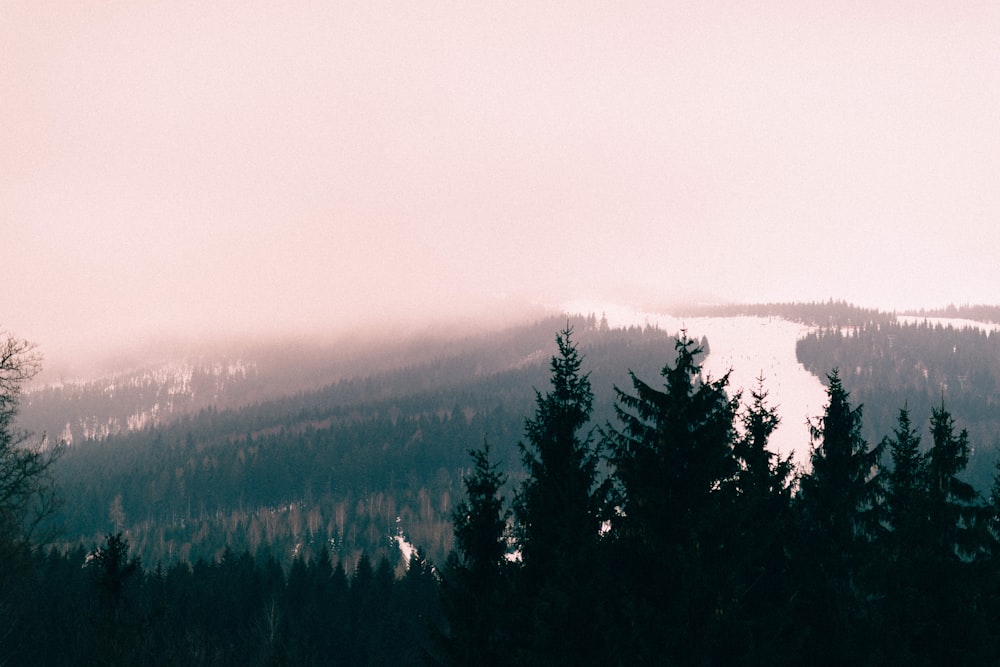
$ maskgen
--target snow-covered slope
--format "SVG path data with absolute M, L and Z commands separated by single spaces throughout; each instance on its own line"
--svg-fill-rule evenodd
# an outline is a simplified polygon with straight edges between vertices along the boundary
M 749 399 L 749 392 L 757 386 L 757 377 L 763 377 L 770 405 L 777 406 L 782 422 L 771 438 L 772 448 L 782 453 L 794 452 L 796 465 L 808 465 L 810 438 L 806 419 L 821 415 L 826 402 L 825 388 L 818 378 L 807 371 L 796 359 L 796 341 L 809 331 L 809 327 L 778 318 L 742 317 L 701 317 L 681 318 L 657 313 L 636 311 L 625 307 L 572 303 L 563 308 L 569 312 L 604 314 L 611 326 L 653 325 L 675 334 L 684 328 L 694 340 L 708 339 L 710 353 L 704 365 L 704 372 L 714 378 L 718 378 L 731 369 L 730 384 L 733 391 L 744 390 L 745 399 Z M 642 378 L 650 382 L 656 378 Z

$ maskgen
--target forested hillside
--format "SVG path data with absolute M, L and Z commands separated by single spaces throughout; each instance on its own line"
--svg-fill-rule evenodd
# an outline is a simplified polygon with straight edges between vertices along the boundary
M 295 554 L 331 549 L 335 557 L 354 562 L 364 550 L 376 558 L 386 555 L 396 565 L 404 562 L 393 535 L 419 546 L 436 562 L 442 562 L 452 544 L 450 514 L 469 463 L 465 452 L 488 439 L 500 459 L 509 466 L 517 462 L 516 446 L 534 396 L 533 388 L 545 386 L 552 333 L 568 322 L 562 316 L 508 331 L 433 346 L 439 356 L 427 361 L 427 350 L 399 368 L 342 380 L 322 388 L 229 409 L 212 407 L 147 426 L 75 444 L 66 451 L 56 472 L 61 490 L 69 501 L 56 518 L 65 546 L 96 544 L 107 531 L 124 531 L 134 549 L 147 563 L 218 559 L 226 548 L 258 554 L 272 553 L 286 565 Z M 627 369 L 653 374 L 661 367 L 672 340 L 667 333 L 653 329 L 610 330 L 594 317 L 576 319 L 576 332 L 598 391 L 595 425 L 612 418 L 612 386 L 627 382 Z M 386 354 L 398 359 L 398 350 Z
M 14 630 L 0 643 L 9 664 L 148 664 L 607 665 L 992 664 L 1000 659 L 1000 643 L 992 629 L 1000 622 L 1000 474 L 984 489 L 965 478 L 974 443 L 944 400 L 933 406 L 926 424 L 903 405 L 883 437 L 867 438 L 864 412 L 835 369 L 827 374 L 827 403 L 813 421 L 810 466 L 797 470 L 768 446 L 779 419 L 764 384 L 736 399 L 726 378 L 701 375 L 702 349 L 684 334 L 672 342 L 659 330 L 609 331 L 582 322 L 577 329 L 561 328 L 546 366 L 528 363 L 486 376 L 489 398 L 473 399 L 470 381 L 458 381 L 428 395 L 384 392 L 381 399 L 342 405 L 327 400 L 344 387 L 287 399 L 310 403 L 292 414 L 269 402 L 248 411 L 207 411 L 171 427 L 91 444 L 94 464 L 75 446 L 57 463 L 71 474 L 125 485 L 130 465 L 143 470 L 138 452 L 161 455 L 174 470 L 171 493 L 195 483 L 204 508 L 184 507 L 163 496 L 144 521 L 130 518 L 126 494 L 159 487 L 160 478 L 118 488 L 107 509 L 111 529 L 91 546 L 16 551 L 20 577 L 6 581 L 2 607 Z M 433 498 L 427 475 L 451 476 L 444 452 L 426 444 L 447 439 L 454 422 L 471 430 L 507 426 L 512 445 L 491 436 L 458 455 L 447 501 Z M 248 516 L 273 516 L 257 545 L 239 542 L 245 495 L 227 515 L 220 507 L 238 486 L 233 468 L 243 475 L 243 494 L 299 494 Z M 138 557 L 132 538 L 155 543 L 158 519 L 179 512 L 177 539 L 192 562 L 161 563 Z M 425 533 L 405 535 L 420 548 L 398 566 L 390 550 L 341 529 L 366 518 L 376 543 L 397 525 L 425 521 Z M 646 347 L 661 357 L 666 343 L 673 353 L 659 371 L 634 371 L 610 383 L 612 366 Z M 361 500 L 350 518 L 326 507 L 344 488 Z M 612 415 L 598 417 L 598 396 L 611 391 Z M 363 461 L 347 476 L 337 471 L 355 458 Z M 434 373 L 418 365 L 399 378 Z M 445 555 L 430 559 L 421 538 Z M 250 423 L 250 433 L 235 435 L 234 425 Z M 252 478 L 255 457 L 267 463 Z M 433 544 L 435 520 L 443 536 Z M 323 452 L 344 448 L 342 459 Z M 396 377 L 390 372 L 369 388 Z
M 810 371 L 820 376 L 836 368 L 854 398 L 865 406 L 865 435 L 874 440 L 890 432 L 900 408 L 907 406 L 917 425 L 927 425 L 932 409 L 944 402 L 959 424 L 969 432 L 972 448 L 967 477 L 981 489 L 988 488 L 1000 450 L 1000 333 L 970 327 L 960 328 L 927 322 L 872 321 L 855 326 L 822 328 L 806 336 L 797 346 L 797 357 Z

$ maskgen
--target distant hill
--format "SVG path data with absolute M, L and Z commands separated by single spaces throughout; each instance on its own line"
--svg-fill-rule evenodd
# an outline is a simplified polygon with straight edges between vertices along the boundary
M 451 547 L 450 512 L 469 463 L 467 452 L 488 438 L 501 459 L 517 479 L 517 447 L 525 417 L 533 412 L 534 388 L 546 390 L 555 333 L 568 323 L 564 315 L 530 325 L 457 340 L 403 342 L 397 348 L 371 351 L 373 373 L 352 376 L 324 386 L 251 402 L 247 397 L 263 393 L 268 376 L 258 361 L 215 362 L 218 373 L 190 371 L 190 375 L 141 373 L 131 383 L 112 378 L 76 387 L 40 391 L 35 405 L 54 413 L 61 404 L 74 407 L 81 423 L 118 424 L 73 440 L 56 472 L 68 503 L 59 519 L 67 542 L 98 542 L 103 531 L 124 530 L 147 562 L 215 558 L 227 546 L 258 552 L 272 549 L 285 559 L 298 550 L 329 546 L 342 555 L 400 553 L 389 539 L 398 534 L 440 559 Z M 595 389 L 595 425 L 612 418 L 613 385 L 628 386 L 628 369 L 653 380 L 674 354 L 672 336 L 654 328 L 610 329 L 591 316 L 569 319 Z M 165 403 L 173 399 L 175 408 L 143 422 L 114 417 Z M 381 371 L 387 358 L 398 360 L 394 369 Z M 319 356 L 313 366 L 337 366 Z M 206 395 L 218 401 L 205 407 Z
M 614 386 L 629 387 L 628 370 L 655 384 L 662 367 L 673 360 L 673 322 L 694 322 L 691 334 L 704 342 L 714 377 L 725 371 L 720 362 L 754 366 L 733 374 L 747 390 L 747 378 L 765 372 L 764 387 L 789 405 L 804 385 L 788 381 L 788 353 L 820 382 L 837 367 L 853 402 L 864 403 L 865 435 L 873 444 L 890 432 L 899 408 L 908 404 L 915 424 L 925 431 L 931 407 L 944 399 L 959 428 L 969 429 L 973 451 L 966 477 L 980 490 L 989 489 L 1000 440 L 1000 335 L 986 327 L 959 329 L 834 302 L 705 308 L 658 320 L 672 325 L 609 327 L 601 315 L 555 316 L 529 325 L 454 339 L 430 336 L 380 345 L 367 351 L 357 346 L 283 345 L 253 348 L 238 354 L 173 361 L 82 383 L 49 387 L 29 394 L 21 424 L 50 433 L 67 432 L 73 441 L 56 470 L 67 504 L 58 520 L 66 544 L 95 544 L 106 531 L 123 530 L 147 563 L 218 558 L 227 547 L 287 559 L 293 554 L 327 547 L 348 560 L 362 553 L 400 558 L 399 542 L 418 546 L 438 563 L 452 546 L 450 513 L 461 493 L 461 479 L 470 464 L 466 451 L 488 439 L 514 486 L 522 476 L 517 447 L 526 417 L 534 411 L 534 389 L 546 390 L 556 331 L 571 323 L 595 392 L 594 426 L 613 420 Z M 790 413 L 781 429 L 797 443 L 799 465 L 808 464 L 808 435 L 804 418 L 822 413 L 821 387 L 807 414 Z M 772 367 L 722 348 L 767 344 L 791 348 L 780 352 L 783 376 L 766 378 Z M 752 335 L 740 333 L 739 317 L 755 317 Z

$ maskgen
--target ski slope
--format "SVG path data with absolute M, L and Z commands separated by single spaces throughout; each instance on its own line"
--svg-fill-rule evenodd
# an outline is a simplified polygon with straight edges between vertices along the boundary
M 810 327 L 778 318 L 746 317 L 702 317 L 680 318 L 659 313 L 636 311 L 625 307 L 572 303 L 563 308 L 567 312 L 604 314 L 612 327 L 654 325 L 670 333 L 686 330 L 689 336 L 699 342 L 703 336 L 708 340 L 710 351 L 702 371 L 715 380 L 731 370 L 730 387 L 733 392 L 743 390 L 745 402 L 749 401 L 751 390 L 757 387 L 757 377 L 763 377 L 769 404 L 777 408 L 781 422 L 771 439 L 771 449 L 783 454 L 794 453 L 794 462 L 802 467 L 808 465 L 810 441 L 807 419 L 822 415 L 826 402 L 826 389 L 817 377 L 808 372 L 796 359 L 796 341 L 810 331 Z M 642 378 L 651 383 L 656 378 Z

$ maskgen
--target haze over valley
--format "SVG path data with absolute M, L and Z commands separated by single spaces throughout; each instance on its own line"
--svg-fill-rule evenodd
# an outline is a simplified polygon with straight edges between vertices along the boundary
M 988 3 L 601 3 L 275 2 L 264 0 L 0 3 L 0 574 L 0 664 L 200 665 L 875 664 L 1000 664 L 1000 247 L 1000 6 Z

